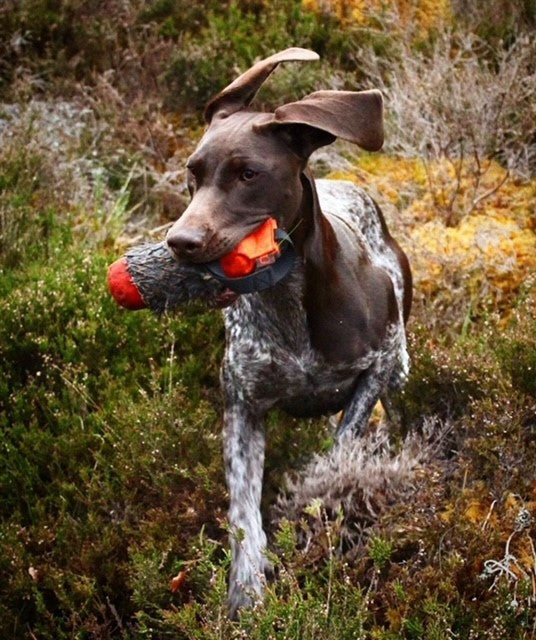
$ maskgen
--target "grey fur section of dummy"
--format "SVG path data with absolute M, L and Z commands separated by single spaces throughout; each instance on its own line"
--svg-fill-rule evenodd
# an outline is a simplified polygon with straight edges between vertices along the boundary
M 127 269 L 132 279 L 149 309 L 158 314 L 173 310 L 192 301 L 197 300 L 204 302 L 210 306 L 221 306 L 222 298 L 225 294 L 225 287 L 210 275 L 203 266 L 185 262 L 178 262 L 170 255 L 165 242 L 154 244 L 145 244 L 133 248 L 126 253 Z

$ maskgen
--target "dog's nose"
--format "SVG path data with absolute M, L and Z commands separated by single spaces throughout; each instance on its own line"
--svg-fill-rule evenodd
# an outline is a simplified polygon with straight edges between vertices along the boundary
M 169 232 L 166 239 L 168 247 L 178 256 L 189 257 L 193 256 L 203 247 L 205 235 L 202 231 L 195 229 L 191 229 L 185 228 L 185 229 Z

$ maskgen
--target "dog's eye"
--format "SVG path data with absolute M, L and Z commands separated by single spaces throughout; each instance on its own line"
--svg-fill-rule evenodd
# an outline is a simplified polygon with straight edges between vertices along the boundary
M 244 181 L 245 182 L 252 181 L 258 174 L 259 173 L 251 169 L 245 169 L 241 172 L 240 176 L 240 180 Z

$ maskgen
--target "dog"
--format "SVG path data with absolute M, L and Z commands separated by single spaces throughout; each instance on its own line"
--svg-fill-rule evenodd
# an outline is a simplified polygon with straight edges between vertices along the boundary
M 225 310 L 226 347 L 221 370 L 221 383 L 224 400 L 224 456 L 229 498 L 229 518 L 232 557 L 228 595 L 229 612 L 234 616 L 241 607 L 253 605 L 261 598 L 270 566 L 266 556 L 267 539 L 262 524 L 260 509 L 265 448 L 264 417 L 275 406 L 297 416 L 321 416 L 343 412 L 336 434 L 359 434 L 367 424 L 374 406 L 390 389 L 400 386 L 408 375 L 405 324 L 411 308 L 412 284 L 408 259 L 389 233 L 381 211 L 372 199 L 350 182 L 315 181 L 306 165 L 312 152 L 340 137 L 372 152 L 383 145 L 383 101 L 380 91 L 319 91 L 267 113 L 247 109 L 259 88 L 280 62 L 317 60 L 319 55 L 307 49 L 288 48 L 257 63 L 209 101 L 205 111 L 208 128 L 187 163 L 190 204 L 169 230 L 165 241 L 176 259 L 201 264 L 219 259 L 270 217 L 291 236 L 296 252 L 295 266 L 283 280 L 263 291 L 234 296 Z

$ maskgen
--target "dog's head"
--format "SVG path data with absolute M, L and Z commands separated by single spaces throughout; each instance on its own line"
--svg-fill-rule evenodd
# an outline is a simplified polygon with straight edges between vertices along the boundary
M 197 262 L 207 262 L 221 257 L 268 218 L 273 217 L 284 230 L 292 230 L 301 213 L 303 194 L 303 173 L 310 154 L 321 146 L 329 144 L 338 137 L 355 143 L 367 150 L 378 150 L 383 144 L 382 95 L 377 91 L 350 92 L 346 91 L 318 91 L 298 101 L 281 106 L 273 113 L 254 112 L 246 110 L 262 84 L 279 63 L 287 61 L 309 61 L 318 59 L 317 53 L 299 48 L 290 48 L 259 62 L 235 80 L 208 103 L 205 114 L 209 127 L 188 162 L 188 185 L 192 198 L 190 205 L 168 232 L 167 241 L 170 248 L 178 257 Z

